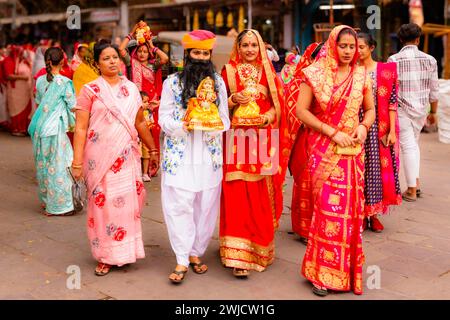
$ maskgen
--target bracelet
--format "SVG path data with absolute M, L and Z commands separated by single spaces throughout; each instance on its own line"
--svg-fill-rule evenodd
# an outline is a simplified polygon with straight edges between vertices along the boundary
M 155 52 L 156 54 L 156 52 L 159 48 L 155 46 L 152 50 L 153 55 Z
M 83 167 L 81 163 L 81 165 L 76 165 L 72 164 L 72 168 L 77 169 L 81 169 Z
M 437 112 L 436 111 L 434 112 L 430 110 L 430 114 L 436 114 Z
M 368 133 L 370 129 L 369 126 L 368 126 L 363 122 L 362 122 L 358 125 L 363 125 L 366 129 L 366 133 Z
M 151 152 L 149 153 L 155 152 L 159 153 L 159 150 L 155 148 L 148 151 Z
M 338 127 L 337 129 L 336 127 L 335 130 L 331 136 L 330 137 L 331 140 L 339 131 Z

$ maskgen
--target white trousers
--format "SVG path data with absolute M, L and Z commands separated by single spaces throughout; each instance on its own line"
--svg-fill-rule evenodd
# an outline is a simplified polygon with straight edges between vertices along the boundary
M 420 167 L 420 154 L 419 141 L 420 133 L 425 123 L 426 117 L 420 118 L 411 118 L 399 110 L 398 116 L 399 120 L 400 133 L 399 140 L 403 164 L 407 185 L 409 187 L 416 187 L 416 181 L 419 177 Z
M 168 231 L 169 239 L 177 260 L 177 264 L 185 266 L 189 266 L 189 256 L 196 256 L 201 257 L 205 252 L 214 231 L 219 210 L 221 189 L 221 184 L 214 188 L 198 192 L 193 192 L 169 186 L 162 184 L 161 196 L 164 216 Z

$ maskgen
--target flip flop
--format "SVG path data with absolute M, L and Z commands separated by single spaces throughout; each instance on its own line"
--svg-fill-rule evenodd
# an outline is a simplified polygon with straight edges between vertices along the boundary
M 249 270 L 245 269 L 233 268 L 233 275 L 238 278 L 247 278 L 249 274 Z
M 204 274 L 208 269 L 203 270 L 202 267 L 207 265 L 201 262 L 196 263 L 192 262 L 190 262 L 190 266 L 191 266 L 193 271 L 198 274 Z
M 421 196 L 421 189 L 417 189 L 416 191 L 416 195 L 419 199 Z
M 169 277 L 169 279 L 172 283 L 177 284 L 181 283 L 184 280 L 185 276 L 185 275 L 188 271 L 188 269 L 180 271 L 175 270 L 170 274 L 174 274 L 178 276 L 183 276 L 179 279 L 173 279 Z
M 112 266 L 104 263 L 99 263 L 96 268 L 95 270 L 95 274 L 98 276 L 104 276 L 110 272 L 112 268 Z M 100 265 L 100 269 L 101 270 L 97 271 L 97 267 L 99 267 Z
M 314 285 L 313 284 L 312 291 L 313 293 L 321 297 L 327 296 L 328 294 L 328 290 L 325 288 L 321 288 L 317 287 Z

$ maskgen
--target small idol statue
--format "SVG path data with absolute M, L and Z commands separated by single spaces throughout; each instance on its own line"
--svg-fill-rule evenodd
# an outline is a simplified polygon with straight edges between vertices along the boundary
M 188 107 L 184 119 L 184 121 L 188 122 L 188 129 L 192 130 L 215 131 L 224 129 L 223 123 L 220 117 L 218 108 L 214 102 L 217 100 L 217 95 L 214 89 L 214 81 L 211 77 L 207 77 L 201 81 L 196 92 L 196 97 L 190 98 L 188 102 Z
M 245 88 L 243 91 L 244 95 L 250 97 L 250 102 L 244 105 L 239 105 L 236 109 L 233 115 L 232 124 L 234 126 L 255 126 L 263 124 L 263 119 L 260 114 L 260 108 L 256 102 L 259 97 L 258 84 L 258 73 L 257 69 L 253 65 L 247 64 L 241 64 L 237 67 L 239 76 Z

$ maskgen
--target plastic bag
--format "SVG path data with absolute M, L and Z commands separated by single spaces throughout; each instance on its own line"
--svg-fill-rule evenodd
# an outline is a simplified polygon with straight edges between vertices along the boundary
M 70 169 L 71 168 L 67 168 L 72 180 L 72 194 L 74 209 L 74 211 L 79 212 L 83 210 L 86 205 L 87 200 L 86 193 L 87 195 L 86 186 L 84 180 L 85 179 L 75 180 L 74 178 Z

